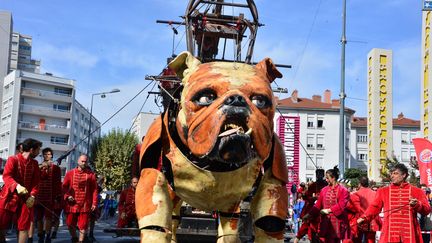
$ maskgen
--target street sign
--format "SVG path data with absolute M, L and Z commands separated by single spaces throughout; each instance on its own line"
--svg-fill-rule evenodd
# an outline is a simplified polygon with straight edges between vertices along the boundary
M 432 9 L 432 0 L 423 0 L 423 11 L 431 11 Z

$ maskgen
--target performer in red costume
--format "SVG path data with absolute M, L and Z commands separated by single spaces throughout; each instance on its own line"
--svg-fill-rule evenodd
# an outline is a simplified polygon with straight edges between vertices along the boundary
M 37 225 L 39 242 L 51 243 L 51 224 L 53 216 L 52 212 L 56 204 L 60 202 L 62 198 L 61 177 L 61 170 L 59 166 L 54 164 L 52 160 L 53 152 L 51 148 L 44 148 L 42 152 L 44 160 L 39 166 L 40 170 L 40 176 L 39 193 L 37 198 L 37 202 L 35 206 L 35 214 Z
M 350 201 L 348 208 L 354 215 L 353 221 L 350 221 L 352 226 L 351 231 L 352 229 L 353 241 L 355 243 L 359 243 L 363 242 L 363 237 L 369 243 L 374 243 L 375 241 L 376 232 L 380 231 L 382 223 L 378 214 L 368 223 L 361 225 L 357 226 L 356 222 L 358 218 L 362 216 L 367 209 L 373 202 L 376 196 L 376 192 L 369 188 L 369 181 L 367 177 L 363 176 L 359 180 L 359 188 L 356 192 L 351 194 Z M 356 228 L 355 234 L 353 229 L 353 228 Z
M 40 174 L 38 166 L 38 162 L 34 159 L 38 156 L 42 143 L 37 140 L 29 138 L 22 143 L 23 152 L 8 158 L 3 174 L 4 186 L 0 194 L 0 228 L 3 232 L 8 228 L 9 224 L 12 220 L 13 215 L 17 214 L 18 243 L 25 243 L 28 238 L 28 231 L 30 228 L 30 224 L 33 220 L 33 212 L 32 208 L 38 193 L 38 186 L 40 178 Z M 4 235 L 0 237 L 0 241 L 5 242 Z
M 303 192 L 303 198 L 305 201 L 305 205 L 302 210 L 300 217 L 301 218 L 308 214 L 314 205 L 316 200 L 319 196 L 322 189 L 327 186 L 327 182 L 323 179 L 324 177 L 324 169 L 317 169 L 315 173 L 316 173 L 316 181 L 310 184 L 305 192 Z M 319 216 L 314 218 L 309 218 L 308 220 L 304 220 L 298 232 L 294 241 L 296 243 L 307 234 L 310 241 L 314 241 L 318 240 L 317 235 L 319 223 Z
M 316 217 L 321 214 L 319 230 L 319 237 L 322 242 L 335 242 L 339 243 L 342 239 L 343 242 L 351 242 L 350 237 L 351 239 L 349 224 L 347 214 L 345 211 L 346 206 L 349 200 L 349 194 L 348 190 L 337 182 L 339 175 L 339 169 L 335 166 L 334 168 L 326 171 L 326 180 L 329 184 L 322 189 L 317 201 L 309 213 L 303 218 Z
M 67 224 L 72 238 L 72 242 L 83 242 L 88 225 L 90 212 L 95 210 L 97 205 L 97 186 L 95 174 L 87 167 L 87 163 L 88 157 L 85 155 L 81 155 L 78 160 L 78 167 L 68 172 L 64 178 L 63 187 L 64 198 L 66 201 L 65 212 L 67 216 L 66 223 Z M 76 230 L 77 226 L 79 230 L 79 239 L 76 235 Z
M 406 180 L 408 176 L 408 170 L 406 166 L 402 164 L 396 164 L 391 172 L 391 185 L 378 189 L 376 197 L 363 216 L 357 220 L 357 223 L 370 222 L 374 217 L 380 213 L 382 208 L 384 208 L 384 221 L 379 243 L 395 242 L 414 243 L 423 243 L 420 227 L 417 218 L 417 213 L 424 215 L 430 214 L 431 209 L 424 192 L 420 189 L 407 183 Z
M 119 201 L 118 205 L 119 215 L 117 227 L 120 228 L 124 228 L 128 226 L 128 227 L 137 226 L 136 220 L 137 221 L 135 206 L 135 190 L 138 183 L 138 178 L 134 177 L 131 181 L 131 185 L 129 188 L 125 189 L 121 192 Z

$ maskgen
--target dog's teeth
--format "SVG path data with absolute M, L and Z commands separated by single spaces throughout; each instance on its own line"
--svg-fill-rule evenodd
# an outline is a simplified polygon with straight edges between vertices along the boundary
M 252 131 L 252 128 L 249 128 L 247 132 L 244 134 L 248 135 L 251 135 Z

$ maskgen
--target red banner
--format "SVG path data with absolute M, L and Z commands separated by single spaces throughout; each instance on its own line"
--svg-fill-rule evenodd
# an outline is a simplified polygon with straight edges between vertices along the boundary
M 422 138 L 416 138 L 412 140 L 415 148 L 420 175 L 420 183 L 423 184 L 427 185 L 428 187 L 432 187 L 432 144 L 429 140 Z

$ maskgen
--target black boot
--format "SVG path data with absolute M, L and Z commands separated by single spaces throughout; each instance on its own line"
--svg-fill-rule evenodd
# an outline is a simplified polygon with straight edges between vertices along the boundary
M 57 233 L 57 231 L 53 231 L 51 235 L 51 239 L 56 239 Z
M 33 243 L 33 238 L 28 238 L 27 243 Z
M 45 239 L 45 243 L 51 243 L 51 238 L 49 234 L 47 234 Z
M 41 232 L 43 233 L 38 233 L 38 243 L 44 243 L 45 239 L 45 231 Z

